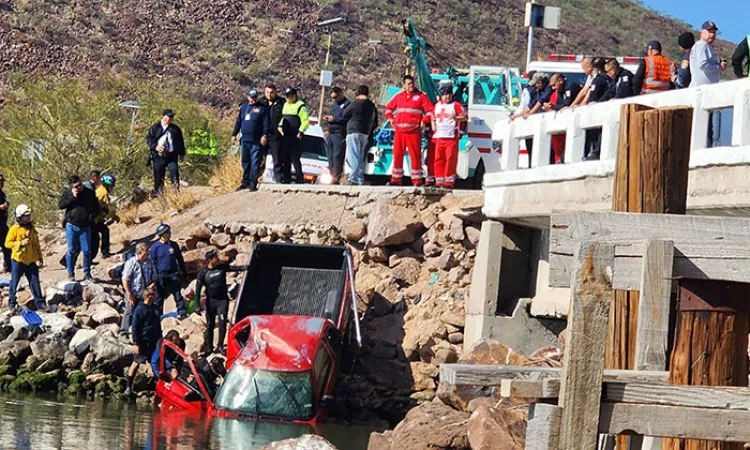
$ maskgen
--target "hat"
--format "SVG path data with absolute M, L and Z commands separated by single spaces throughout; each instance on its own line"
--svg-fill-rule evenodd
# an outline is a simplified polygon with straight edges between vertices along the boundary
M 168 232 L 171 232 L 171 227 L 167 224 L 163 223 L 159 223 L 161 224 L 156 228 L 156 230 L 155 234 L 159 236 L 160 236 Z
M 216 254 L 218 254 L 216 249 L 209 249 L 205 254 L 205 259 L 208 261 L 212 259 L 218 255 Z
M 695 42 L 695 38 L 692 32 L 683 32 L 678 38 L 678 45 L 683 48 L 688 49 L 692 48 Z
M 660 42 L 655 40 L 651 40 L 653 41 L 649 41 L 647 45 L 647 49 L 650 48 L 658 51 L 662 51 L 662 47 Z
M 285 89 L 284 94 L 285 96 L 296 95 L 297 95 L 297 91 L 296 88 L 292 87 L 289 87 Z
M 31 208 L 27 205 L 23 204 L 19 204 L 15 209 L 15 215 L 18 219 L 19 218 L 25 215 L 31 214 Z
M 539 81 L 548 78 L 547 74 L 542 72 L 536 72 L 532 77 L 529 84 L 533 85 L 537 83 Z
M 252 88 L 248 91 L 247 95 L 252 98 L 258 97 L 259 93 L 258 92 L 255 88 Z
M 709 21 L 704 22 L 701 29 L 703 30 L 714 31 L 718 31 L 718 27 L 716 25 L 714 21 L 709 20 Z
M 166 117 L 174 118 L 175 114 L 172 109 L 165 109 L 163 112 L 163 116 L 168 116 Z
M 453 93 L 452 86 L 447 84 L 440 86 L 439 91 L 440 95 L 452 94 Z

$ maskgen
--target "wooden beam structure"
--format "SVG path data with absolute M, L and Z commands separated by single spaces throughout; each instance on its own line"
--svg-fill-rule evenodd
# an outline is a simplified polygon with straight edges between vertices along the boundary
M 529 416 L 526 433 L 526 437 L 525 450 L 559 450 L 559 436 L 560 424 L 562 409 L 558 406 L 538 403 L 529 406 Z

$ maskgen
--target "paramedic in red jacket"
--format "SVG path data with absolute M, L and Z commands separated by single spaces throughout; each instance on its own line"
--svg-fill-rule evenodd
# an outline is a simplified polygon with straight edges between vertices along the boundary
M 406 151 L 408 149 L 411 165 L 411 174 L 412 184 L 416 186 L 422 185 L 424 175 L 422 167 L 421 148 L 421 137 L 422 123 L 424 116 L 431 114 L 433 106 L 427 96 L 416 89 L 413 76 L 407 75 L 403 77 L 404 91 L 400 92 L 386 106 L 385 116 L 391 121 L 395 131 L 393 147 L 393 165 L 390 185 L 401 185 L 404 173 L 403 162 Z
M 459 134 L 459 123 L 468 119 L 461 104 L 453 100 L 452 86 L 445 85 L 440 87 L 440 100 L 435 106 L 432 118 L 433 139 L 435 143 L 435 154 L 434 161 L 436 182 L 434 186 L 452 189 L 454 186 L 457 166 Z

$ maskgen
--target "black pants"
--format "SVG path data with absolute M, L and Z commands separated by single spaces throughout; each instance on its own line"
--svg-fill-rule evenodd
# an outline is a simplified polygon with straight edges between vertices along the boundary
M 344 163 L 346 152 L 345 136 L 338 134 L 329 134 L 327 138 L 328 147 L 327 148 L 327 156 L 330 174 L 336 181 L 343 175 L 344 169 Z
M 169 172 L 170 181 L 174 184 L 177 185 L 180 179 L 178 162 L 177 159 L 169 158 L 165 158 L 156 154 L 153 159 L 154 195 L 158 195 L 162 192 L 167 171 Z
M 300 139 L 299 140 L 295 134 L 291 136 L 283 136 L 281 145 L 282 147 L 281 152 L 286 154 L 286 156 L 290 162 L 290 164 L 286 166 L 284 176 L 287 182 L 291 182 L 291 169 L 293 165 L 295 172 L 295 182 L 299 184 L 304 183 L 304 174 L 302 170 L 301 158 L 302 152 L 302 143 Z
M 108 226 L 104 222 L 92 225 L 91 230 L 90 250 L 91 254 L 91 259 L 92 261 L 98 256 L 100 247 L 101 245 L 101 252 L 106 255 L 110 254 L 110 231 Z
M 601 145 L 602 129 L 590 129 L 586 131 L 585 140 L 584 157 L 590 157 L 593 159 L 599 159 L 601 149 Z
M 207 324 L 205 338 L 205 347 L 207 351 L 213 350 L 213 342 L 214 328 L 218 319 L 219 336 L 218 339 L 218 347 L 223 347 L 227 329 L 228 299 L 215 299 L 207 298 L 206 303 L 206 320 Z
M 273 178 L 276 183 L 288 182 L 288 180 L 284 180 L 284 175 L 287 171 L 286 167 L 288 167 L 289 163 L 288 159 L 282 150 L 281 139 L 279 138 L 271 138 L 268 142 L 268 148 L 273 160 Z
M 5 226 L 0 225 L 0 246 L 2 246 L 3 262 L 3 268 L 6 273 L 11 273 L 11 256 L 12 252 L 11 249 L 6 248 L 4 244 L 8 233 L 9 229 Z

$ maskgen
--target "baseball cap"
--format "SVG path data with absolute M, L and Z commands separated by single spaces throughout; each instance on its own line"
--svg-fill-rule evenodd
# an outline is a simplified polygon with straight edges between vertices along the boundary
M 718 31 L 718 27 L 716 25 L 714 21 L 709 20 L 709 21 L 704 22 L 702 25 L 702 30 L 713 31 Z
M 165 109 L 163 112 L 163 116 L 166 116 L 172 118 L 176 115 L 175 114 L 172 109 Z
M 250 98 L 258 97 L 259 93 L 258 92 L 255 88 L 250 88 L 247 94 Z
M 548 78 L 548 74 L 541 72 L 536 72 L 533 76 L 530 81 L 530 84 L 533 85 L 537 83 L 537 82 L 546 78 Z
M 289 87 L 285 89 L 284 94 L 286 96 L 293 95 L 297 95 L 297 91 L 296 88 L 292 87 Z
M 660 42 L 655 40 L 651 40 L 653 41 L 649 41 L 647 45 L 647 49 L 650 48 L 651 48 L 658 51 L 662 51 L 662 47 Z
M 439 91 L 440 95 L 452 94 L 452 87 L 449 85 L 442 85 L 441 87 L 440 85 Z

